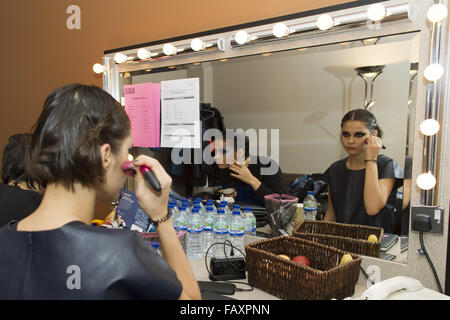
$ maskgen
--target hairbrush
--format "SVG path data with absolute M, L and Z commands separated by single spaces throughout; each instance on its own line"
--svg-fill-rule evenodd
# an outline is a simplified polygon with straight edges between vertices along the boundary
M 161 191 L 161 185 L 152 171 L 149 167 L 144 165 L 137 167 L 131 161 L 127 161 L 122 164 L 121 167 L 122 170 L 126 175 L 134 177 L 136 175 L 137 169 L 138 167 L 144 178 L 145 180 L 150 187 L 157 191 Z

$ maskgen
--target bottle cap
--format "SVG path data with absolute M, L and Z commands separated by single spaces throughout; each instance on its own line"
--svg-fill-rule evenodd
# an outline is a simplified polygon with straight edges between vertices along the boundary
M 192 213 L 194 214 L 199 213 L 199 208 L 194 207 L 191 212 Z
M 307 194 L 310 195 L 314 195 L 314 191 L 307 191 Z
M 157 242 L 151 242 L 151 246 L 155 249 L 159 249 L 160 248 L 160 244 Z
M 240 209 L 240 205 L 233 205 L 233 209 Z
M 194 209 L 200 209 L 201 207 L 201 206 L 196 204 L 196 205 L 193 206 Z
M 217 214 L 224 214 L 225 213 L 224 209 L 218 209 L 217 212 Z
M 233 210 L 232 214 L 235 215 L 239 215 L 242 213 L 238 210 Z
M 169 209 L 173 209 L 175 206 L 175 205 L 170 203 L 168 206 Z
M 215 209 L 211 206 L 207 206 L 206 209 L 206 211 L 212 211 Z

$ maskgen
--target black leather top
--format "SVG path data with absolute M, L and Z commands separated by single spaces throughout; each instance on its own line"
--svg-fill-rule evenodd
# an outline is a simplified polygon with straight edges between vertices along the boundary
M 182 286 L 173 270 L 150 244 L 141 238 L 137 232 L 117 229 L 109 229 L 87 225 L 79 221 L 74 221 L 54 230 L 30 232 L 16 230 L 17 223 L 13 221 L 0 228 L 0 299 L 178 299 L 181 293 Z

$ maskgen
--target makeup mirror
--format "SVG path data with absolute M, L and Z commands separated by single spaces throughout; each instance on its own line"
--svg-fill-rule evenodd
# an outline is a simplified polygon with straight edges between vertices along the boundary
M 279 163 L 282 171 L 294 178 L 304 174 L 323 173 L 332 162 L 348 156 L 340 143 L 340 120 L 347 111 L 356 108 L 364 108 L 365 85 L 355 69 L 360 67 L 384 65 L 383 71 L 374 82 L 371 111 L 384 131 L 383 143 L 387 148 L 381 152 L 394 159 L 403 169 L 407 152 L 406 143 L 413 144 L 413 136 L 407 133 L 414 115 L 414 102 L 407 103 L 415 96 L 415 86 L 410 81 L 411 64 L 417 62 L 419 34 L 415 33 L 379 37 L 375 45 L 359 40 L 307 48 L 298 48 L 290 50 L 198 63 L 182 64 L 163 68 L 122 73 L 120 79 L 121 96 L 123 96 L 123 84 L 156 83 L 167 80 L 190 78 L 200 78 L 200 102 L 210 103 L 221 112 L 226 128 L 256 129 L 279 130 Z M 406 257 L 399 252 L 397 261 L 406 263 Z M 268 156 L 274 147 L 268 138 Z
M 372 97 L 375 102 L 371 107 L 385 133 L 383 141 L 387 148 L 383 152 L 397 161 L 404 170 L 406 162 L 412 164 L 410 180 L 414 182 L 423 169 L 423 137 L 417 129 L 425 114 L 427 84 L 422 74 L 429 61 L 431 27 L 426 18 L 426 11 L 434 2 L 430 0 L 391 0 L 383 2 L 387 9 L 387 17 L 380 23 L 366 21 L 368 5 L 353 3 L 284 17 L 186 36 L 105 51 L 103 62 L 106 68 L 104 75 L 104 88 L 120 101 L 124 84 L 194 77 L 200 77 L 201 99 L 210 102 L 221 110 L 227 127 L 279 129 L 280 153 L 280 166 L 284 173 L 323 172 L 334 160 L 342 158 L 346 155 L 339 142 L 339 123 L 344 113 L 351 109 L 365 106 L 365 84 L 354 68 L 383 65 L 382 73 L 373 82 Z M 410 254 L 393 263 L 364 256 L 362 267 L 379 270 L 381 279 L 400 274 L 407 274 L 419 279 L 431 287 L 434 283 L 432 275 L 422 273 L 426 263 L 419 255 Z M 188 46 L 192 38 L 202 37 L 209 46 L 202 52 L 185 51 L 173 56 L 157 56 L 140 61 L 131 57 L 142 46 L 153 52 L 159 51 L 166 42 Z M 276 22 L 287 21 L 302 27 L 284 39 L 261 35 Z M 258 36 L 259 40 L 237 46 L 232 35 L 241 29 L 246 29 L 250 34 Z M 316 20 L 323 12 L 331 15 L 338 23 L 329 30 L 317 30 Z M 418 233 L 409 232 L 409 252 L 416 252 L 419 245 Z M 430 255 L 440 255 L 439 246 L 446 247 L 447 237 L 436 238 Z M 410 193 L 412 204 L 420 202 L 420 190 L 413 182 Z M 112 58 L 119 52 L 128 53 L 130 60 L 117 65 Z M 251 75 L 250 69 L 258 76 L 270 70 L 270 77 L 266 82 Z M 338 58 L 339 54 L 353 54 L 353 58 Z M 382 50 L 395 50 L 385 55 Z M 162 152 L 149 152 L 158 157 Z M 286 67 L 282 65 L 282 61 L 289 61 Z M 239 87 L 240 78 L 246 82 Z M 273 58 L 272 66 L 266 62 Z M 275 92 L 266 92 L 275 87 Z M 272 148 L 268 145 L 269 156 Z M 287 78 L 292 82 L 284 83 Z

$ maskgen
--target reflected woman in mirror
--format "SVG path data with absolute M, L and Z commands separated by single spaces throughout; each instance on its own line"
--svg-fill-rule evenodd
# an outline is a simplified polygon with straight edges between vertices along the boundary
M 383 228 L 385 233 L 393 233 L 395 226 L 395 214 L 394 210 L 397 190 L 402 185 L 403 171 L 396 161 L 380 153 L 383 148 L 382 137 L 382 132 L 374 115 L 369 111 L 362 109 L 357 109 L 347 112 L 341 122 L 341 142 L 349 157 L 336 161 L 328 168 L 324 174 L 328 184 L 328 204 L 324 220 L 344 223 L 365 225 Z
M 248 137 L 236 130 L 232 138 L 225 134 L 222 139 L 218 139 L 214 141 L 214 154 L 215 168 L 213 177 L 215 185 L 220 185 L 225 188 L 224 191 L 235 190 L 232 195 L 236 202 L 257 204 L 264 207 L 264 196 L 270 194 L 277 193 L 281 194 L 286 192 L 282 182 L 282 173 L 280 168 L 276 161 L 270 158 L 250 154 L 250 149 Z

